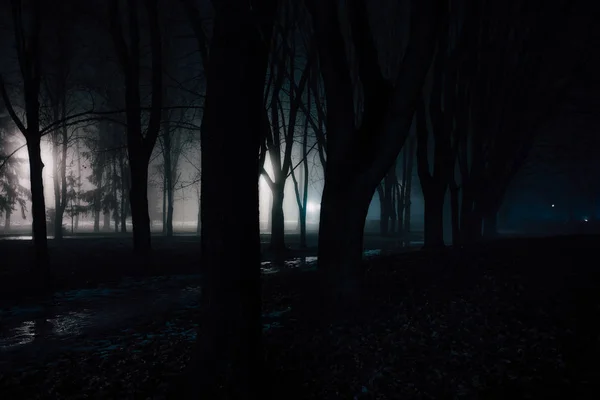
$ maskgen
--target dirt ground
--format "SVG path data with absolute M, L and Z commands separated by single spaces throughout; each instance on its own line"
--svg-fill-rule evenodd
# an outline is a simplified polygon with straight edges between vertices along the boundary
M 372 251 L 365 260 L 367 275 L 361 309 L 353 315 L 318 318 L 320 307 L 314 302 L 315 258 L 306 255 L 281 266 L 263 262 L 263 328 L 268 369 L 264 397 L 275 399 L 493 399 L 600 398 L 600 368 L 597 362 L 600 351 L 600 275 L 597 261 L 598 235 L 534 239 L 509 239 L 465 249 L 451 249 L 441 252 L 412 251 L 384 256 Z M 52 244 L 52 259 L 57 272 L 55 291 L 44 296 L 28 296 L 18 264 L 31 255 L 26 242 L 0 241 L 2 264 L 0 311 L 0 399 L 168 398 L 173 383 L 188 363 L 195 335 L 200 287 L 198 271 L 199 248 L 197 238 L 179 238 L 155 242 L 155 252 L 143 267 L 131 262 L 129 241 L 108 239 L 74 240 L 60 247 Z

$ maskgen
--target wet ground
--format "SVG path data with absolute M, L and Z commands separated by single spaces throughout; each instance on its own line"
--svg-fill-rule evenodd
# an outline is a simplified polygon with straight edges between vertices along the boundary
M 106 340 L 107 335 L 122 335 L 131 327 L 150 323 L 159 318 L 166 320 L 165 335 L 183 335 L 189 342 L 194 340 L 195 332 L 186 327 L 186 331 L 179 330 L 164 317 L 197 308 L 200 295 L 200 274 L 182 274 L 146 277 L 125 277 L 116 282 L 103 283 L 96 287 L 56 291 L 44 297 L 21 302 L 17 305 L 0 305 L 0 371 L 12 369 L 16 359 L 21 364 L 41 358 L 49 358 L 58 353 L 75 350 L 108 352 L 119 349 L 123 344 L 116 340 Z M 317 257 L 300 257 L 279 262 L 263 261 L 262 266 L 263 274 L 274 274 L 283 269 L 302 269 L 308 271 L 316 269 Z M 265 329 L 276 327 L 278 314 L 287 311 L 283 309 L 265 316 Z M 381 250 L 369 250 L 364 253 L 367 258 L 379 255 Z
M 295 258 L 277 265 L 266 259 L 263 264 L 263 335 L 270 399 L 477 399 L 600 398 L 599 336 L 600 304 L 600 274 L 596 260 L 600 237 L 565 237 L 541 239 L 514 239 L 437 252 L 407 252 L 386 257 L 376 251 L 367 253 L 365 292 L 358 309 L 350 315 L 327 315 L 321 322 L 322 307 L 312 299 L 317 281 L 314 258 Z M 165 399 L 170 393 L 193 353 L 200 288 L 197 245 L 190 241 L 156 241 L 153 256 L 144 260 L 144 270 L 134 266 L 129 243 L 108 240 L 66 241 L 60 248 L 51 244 L 56 281 L 55 289 L 46 296 L 30 297 L 31 288 L 19 286 L 19 265 L 29 248 L 16 242 L 0 242 L 0 287 L 13 289 L 11 298 L 0 296 L 0 399 Z

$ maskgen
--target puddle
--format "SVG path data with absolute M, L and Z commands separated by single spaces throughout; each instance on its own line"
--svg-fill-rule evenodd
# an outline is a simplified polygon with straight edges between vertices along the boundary
M 20 346 L 30 343 L 38 339 L 56 338 L 80 335 L 85 328 L 90 326 L 91 318 L 91 314 L 88 309 L 80 312 L 74 311 L 63 314 L 59 314 L 52 318 L 39 317 L 33 320 L 29 320 L 23 321 L 16 326 L 6 329 L 0 337 L 0 351 L 12 350 Z
M 200 296 L 200 274 L 192 275 L 159 276 L 143 279 L 127 277 L 111 285 L 58 292 L 46 301 L 0 309 L 0 354 L 24 350 L 34 345 L 32 354 L 41 349 L 65 347 L 69 343 L 69 349 L 74 348 L 85 338 L 86 343 L 92 340 L 91 335 L 103 337 L 103 332 L 127 331 L 135 323 L 154 320 L 157 315 L 178 315 L 199 306 Z M 278 262 L 268 261 L 261 262 L 262 274 L 272 274 L 287 268 L 310 271 L 316 269 L 317 257 L 307 256 Z M 267 331 L 279 327 L 277 320 L 291 310 L 287 308 L 264 315 L 263 331 Z M 182 335 L 187 339 L 194 340 L 196 333 L 187 326 L 187 330 L 167 324 L 160 334 L 165 336 Z M 374 257 L 382 254 L 382 250 L 369 250 L 364 253 L 364 257 Z M 50 346 L 49 342 L 63 344 Z M 146 334 L 142 340 L 150 340 Z

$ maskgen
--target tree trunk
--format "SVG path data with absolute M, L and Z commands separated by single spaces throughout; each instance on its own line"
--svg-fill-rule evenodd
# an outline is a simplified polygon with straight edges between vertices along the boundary
M 274 185 L 272 191 L 272 200 L 273 198 L 271 213 L 271 229 L 270 250 L 277 253 L 283 252 L 286 250 L 285 241 L 285 227 L 283 206 L 284 196 L 284 189 L 285 179 L 278 179 Z M 284 183 L 278 183 L 282 181 Z
M 198 194 L 198 209 L 197 222 L 197 226 L 196 231 L 197 235 L 200 235 L 201 233 L 201 196 L 202 195 Z
M 276 7 L 276 1 L 255 1 L 251 10 L 247 1 L 236 1 L 224 6 L 217 2 L 207 81 L 206 102 L 202 125 L 202 179 L 201 184 L 202 208 L 201 260 L 204 278 L 202 297 L 202 321 L 197 343 L 188 372 L 188 392 L 176 398 L 232 398 L 240 400 L 263 398 L 262 377 L 260 254 L 258 176 L 259 161 L 257 155 L 260 143 L 264 82 L 269 49 L 265 44 L 270 43 L 273 17 Z M 241 239 L 246 243 L 246 251 L 232 251 L 231 245 Z M 231 118 L 231 102 L 245 104 L 236 110 L 235 118 Z M 229 186 L 223 182 L 237 182 Z
M 404 201 L 405 203 L 404 196 L 404 179 L 402 185 L 398 185 L 396 188 L 396 197 L 397 201 L 396 204 L 397 208 L 396 212 L 397 218 L 397 226 L 396 230 L 398 235 L 400 236 L 404 234 L 404 207 L 405 209 Z
M 453 178 L 451 178 L 450 187 L 450 195 L 451 215 L 452 237 L 452 245 L 456 246 L 460 245 L 461 241 L 460 222 L 459 197 L 459 190 Z
M 413 176 L 414 156 L 415 152 L 416 140 L 412 136 L 408 141 L 408 152 L 406 180 L 406 186 L 404 196 L 404 212 L 405 210 L 404 223 L 405 224 L 404 231 L 408 233 L 411 231 L 411 200 L 412 184 Z
M 100 211 L 99 209 L 95 209 L 94 214 L 94 227 L 93 229 L 94 233 L 99 233 L 100 231 Z
M 443 230 L 443 210 L 445 191 L 437 187 L 429 189 L 424 189 L 424 247 L 427 248 L 434 249 L 444 247 Z
M 387 236 L 388 230 L 388 208 L 386 204 L 385 191 L 383 187 L 383 183 L 380 183 L 377 187 L 377 193 L 379 198 L 380 214 L 380 236 Z
M 119 158 L 119 168 L 121 176 L 121 188 L 120 211 L 120 225 L 121 233 L 126 233 L 127 231 L 126 223 L 127 215 L 127 205 L 128 203 L 127 198 L 127 194 L 129 190 L 127 182 L 128 182 L 127 178 L 128 172 L 125 167 L 124 157 L 124 153 L 120 151 Z
M 111 219 L 110 214 L 110 210 L 104 210 L 103 213 L 103 225 L 102 230 L 106 232 L 109 232 L 110 230 L 110 221 Z
M 148 200 L 147 192 L 148 172 L 148 167 L 149 159 L 130 150 L 129 153 L 129 162 L 131 174 L 131 186 L 129 194 L 133 228 L 133 237 L 134 251 L 138 254 L 147 254 L 151 248 L 151 236 Z
M 166 179 L 165 184 L 166 184 L 167 204 L 166 227 L 166 231 L 165 233 L 167 237 L 173 237 L 173 215 L 174 211 L 173 198 L 173 188 L 174 190 L 173 177 L 174 169 L 172 163 L 172 153 L 170 125 L 167 117 L 164 121 L 164 138 L 163 142 L 164 162 L 164 166 Z M 165 118 L 166 111 L 164 111 Z
M 48 267 L 48 254 L 47 237 L 46 210 L 43 183 L 43 171 L 44 165 L 41 158 L 41 146 L 39 137 L 30 137 L 34 135 L 28 135 L 26 139 L 29 158 L 30 174 L 31 185 L 32 211 L 33 222 L 32 227 L 35 251 L 36 267 L 45 272 Z
M 269 212 L 267 214 L 267 228 L 271 233 L 272 220 L 273 200 L 273 195 L 271 191 L 269 194 L 269 203 L 268 208 Z
M 5 220 L 4 229 L 4 233 L 9 233 L 9 232 L 11 228 L 11 212 L 10 210 L 6 210 L 5 213 Z
M 461 232 L 464 239 L 464 243 L 471 244 L 478 242 L 482 239 L 482 234 L 483 216 L 479 209 L 478 210 L 476 205 L 475 208 L 466 212 L 461 212 Z
M 163 193 L 162 200 L 162 234 L 166 236 L 167 232 L 167 178 L 166 167 L 165 169 L 163 165 L 164 170 L 163 173 L 163 190 L 162 195 Z
M 324 294 L 332 297 L 324 300 L 336 307 L 357 304 L 361 291 L 361 285 L 364 273 L 362 263 L 364 228 L 370 202 L 370 195 L 375 189 L 369 191 L 355 183 L 345 183 L 343 189 L 329 184 L 324 187 L 321 205 L 321 210 L 318 251 L 319 267 L 324 275 L 326 285 Z
M 305 125 L 303 147 L 304 162 L 303 163 L 303 177 L 302 206 L 299 211 L 300 211 L 300 225 L 301 229 L 300 234 L 300 248 L 307 248 L 306 230 L 308 195 L 309 184 L 308 186 L 309 173 L 309 169 L 307 157 L 308 156 L 307 145 L 307 134 L 308 130 L 307 128 L 308 124 L 306 123 Z
M 77 137 L 75 142 L 76 144 L 77 170 L 78 169 L 77 181 L 76 202 L 77 211 L 75 214 L 74 228 L 77 232 L 79 229 L 79 218 L 81 201 L 80 197 L 81 183 L 81 177 L 82 173 L 81 168 L 81 159 L 79 142 L 79 138 Z
M 62 208 L 60 180 L 60 168 L 59 141 L 58 132 L 53 132 L 52 137 L 53 178 L 54 200 L 54 207 L 55 211 L 54 216 L 54 230 L 53 234 L 55 240 L 62 240 L 63 236 L 62 224 L 63 216 L 61 209 Z M 58 116 L 56 113 L 54 120 L 58 121 Z
M 397 206 L 397 188 L 398 186 L 396 182 L 392 188 L 390 196 L 390 221 L 389 232 L 392 236 L 396 234 L 397 220 L 397 212 L 396 214 Z
M 112 186 L 113 208 L 114 228 L 114 232 L 117 233 L 119 232 L 119 208 L 120 210 L 119 204 L 117 200 L 118 193 L 117 188 L 117 180 L 118 174 L 117 176 L 116 161 L 116 154 L 113 153 L 112 158 L 112 183 L 111 181 Z
M 384 179 L 384 205 L 386 209 L 385 216 L 386 221 L 385 226 L 385 231 L 384 235 L 388 235 L 394 232 L 395 214 L 394 208 L 393 193 L 395 186 L 397 183 L 396 172 L 395 174 L 396 163 L 394 162 L 393 167 L 389 170 Z

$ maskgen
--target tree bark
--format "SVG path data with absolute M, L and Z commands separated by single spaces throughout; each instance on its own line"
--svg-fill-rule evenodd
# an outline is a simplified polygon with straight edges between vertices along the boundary
M 461 241 L 460 222 L 460 214 L 459 189 L 456 184 L 455 180 L 452 176 L 450 183 L 450 194 L 451 216 L 452 238 L 452 244 L 456 246 L 460 245 Z
M 120 230 L 122 234 L 127 232 L 126 222 L 128 213 L 127 208 L 128 203 L 127 194 L 129 191 L 128 183 L 129 181 L 127 177 L 129 173 L 125 166 L 125 155 L 123 151 L 119 151 L 119 169 L 121 177 L 121 187 L 120 210 Z
M 11 214 L 12 214 L 10 210 L 5 210 L 5 216 L 4 233 L 9 233 L 11 228 Z
M 146 254 L 151 248 L 151 236 L 148 200 L 147 192 L 148 172 L 148 165 L 149 159 L 142 156 L 135 155 L 130 152 L 129 157 L 129 162 L 131 173 L 131 186 L 129 194 L 133 226 L 133 234 L 134 250 L 140 254 Z
M 140 88 L 141 66 L 139 10 L 135 2 L 127 2 L 126 12 L 122 12 L 119 0 L 112 0 L 109 5 L 109 10 L 111 25 L 111 33 L 116 52 L 124 75 L 126 110 L 128 156 L 130 171 L 130 191 L 129 196 L 133 228 L 133 237 L 134 253 L 141 255 L 147 255 L 151 249 L 151 232 L 147 194 L 148 182 L 148 164 L 160 130 L 161 114 L 163 103 L 163 60 L 161 31 L 159 21 L 157 0 L 146 0 L 142 2 L 147 13 L 151 54 L 151 86 L 152 96 L 147 128 L 143 130 L 142 123 Z M 122 14 L 126 14 L 128 22 L 127 37 L 122 22 Z
M 44 165 L 41 158 L 41 151 L 40 136 L 34 137 L 31 135 L 27 138 L 27 146 L 29 158 L 31 187 L 33 224 L 32 227 L 34 245 L 35 249 L 36 267 L 44 271 L 48 269 L 48 258 L 46 212 L 43 183 L 43 171 Z
M 411 203 L 412 184 L 413 176 L 414 156 L 415 152 L 416 140 L 412 136 L 408 141 L 408 152 L 406 182 L 406 187 L 404 195 L 404 210 L 405 214 L 404 219 L 404 231 L 408 233 L 411 231 L 411 209 L 412 201 Z
M 383 188 L 384 183 L 380 183 L 376 189 L 378 196 L 379 200 L 380 212 L 380 221 L 379 225 L 380 232 L 379 232 L 381 236 L 387 236 L 388 232 L 388 208 L 386 202 L 386 198 L 385 191 L 384 186 Z
M 174 211 L 173 198 L 173 188 L 174 190 L 173 177 L 174 169 L 172 163 L 172 154 L 171 137 L 170 126 L 168 118 L 168 113 L 164 109 L 163 114 L 164 121 L 163 125 L 164 129 L 163 146 L 163 150 L 165 177 L 166 203 L 166 227 L 165 234 L 168 238 L 173 236 L 173 215 Z
M 59 143 L 58 131 L 52 134 L 52 142 L 53 174 L 52 178 L 53 182 L 54 196 L 54 230 L 53 234 L 55 240 L 62 240 L 63 236 L 62 223 L 63 219 L 63 215 L 61 211 L 62 207 L 60 181 L 60 166 Z M 54 120 L 58 121 L 58 114 L 55 110 L 55 116 Z
M 228 392 L 224 397 L 239 399 L 254 399 L 263 397 L 261 381 L 262 376 L 260 259 L 259 208 L 257 177 L 259 173 L 258 153 L 261 136 L 264 81 L 276 2 L 271 0 L 254 1 L 251 8 L 247 1 L 231 0 L 225 4 L 215 3 L 216 12 L 207 78 L 207 93 L 201 133 L 202 149 L 201 260 L 204 278 L 203 286 L 201 326 L 193 357 L 188 370 L 184 394 L 176 398 L 221 398 L 223 389 Z M 231 245 L 241 239 L 246 245 L 246 252 L 231 251 Z M 238 108 L 235 118 L 231 118 L 231 103 L 244 105 Z M 235 186 L 223 182 L 236 182 Z
M 285 252 L 286 248 L 285 241 L 285 226 L 283 206 L 284 196 L 284 191 L 285 179 L 279 178 L 274 184 L 272 190 L 272 199 L 273 199 L 271 211 L 271 229 L 270 250 L 277 253 Z
M 359 299 L 364 273 L 362 261 L 364 229 L 372 192 L 356 183 L 352 185 L 346 185 L 342 187 L 330 185 L 325 186 L 322 197 L 318 245 L 318 254 L 319 264 L 327 267 L 321 269 L 325 279 L 325 304 L 332 304 L 341 309 L 349 305 L 351 309 Z
M 77 169 L 78 173 L 77 178 L 76 201 L 76 205 L 77 211 L 75 214 L 74 228 L 76 232 L 79 230 L 79 220 L 81 201 L 80 197 L 81 187 L 81 178 L 82 174 L 81 161 L 79 138 L 77 137 L 75 141 L 76 145 Z
M 424 197 L 424 247 L 434 249 L 444 247 L 443 228 L 443 219 L 444 199 L 445 191 L 431 189 Z

